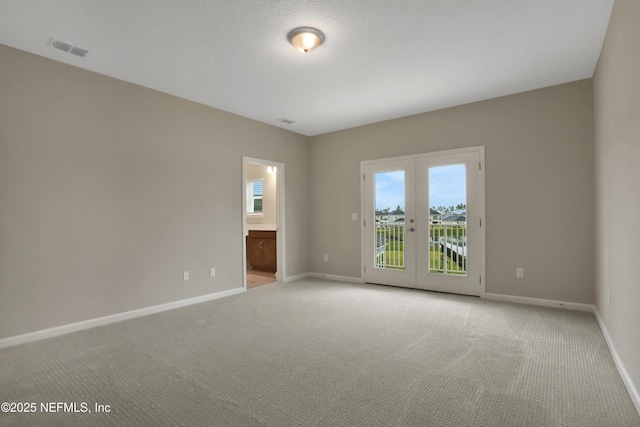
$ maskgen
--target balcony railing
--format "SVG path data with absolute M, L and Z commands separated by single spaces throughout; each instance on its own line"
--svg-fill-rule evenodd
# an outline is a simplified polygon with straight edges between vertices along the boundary
M 467 268 L 467 229 L 466 224 L 439 224 L 437 225 L 431 225 L 429 232 L 429 244 L 430 250 L 429 273 L 452 274 L 460 275 L 466 274 Z
M 429 272 L 437 274 L 453 274 L 460 275 L 466 274 L 467 268 L 467 229 L 466 224 L 431 224 L 428 237 L 429 253 Z M 390 224 L 386 223 L 376 223 L 376 247 L 375 268 L 396 269 L 404 270 L 405 266 L 404 251 L 404 241 L 405 223 Z
M 404 223 L 386 224 L 388 223 L 376 223 L 376 268 L 404 269 L 405 265 L 404 260 Z

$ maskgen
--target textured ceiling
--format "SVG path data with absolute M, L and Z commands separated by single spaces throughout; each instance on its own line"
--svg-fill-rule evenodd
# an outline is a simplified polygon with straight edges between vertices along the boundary
M 0 5 L 0 43 L 307 135 L 313 135 L 591 77 L 601 48 L 614 0 L 189 0 L 1 0 Z M 297 51 L 286 40 L 287 33 L 296 26 L 316 26 L 326 34 L 326 43 L 309 55 Z M 49 47 L 52 37 L 89 50 L 85 59 Z M 296 122 L 289 125 L 276 121 L 282 117 Z

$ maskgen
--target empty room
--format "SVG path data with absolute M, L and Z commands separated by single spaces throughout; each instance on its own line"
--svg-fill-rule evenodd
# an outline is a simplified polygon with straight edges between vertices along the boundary
M 216 426 L 640 426 L 640 179 L 640 1 L 634 0 L 471 0 L 341 1 L 244 0 L 158 1 L 4 0 L 0 6 L 0 426 L 168 425 Z

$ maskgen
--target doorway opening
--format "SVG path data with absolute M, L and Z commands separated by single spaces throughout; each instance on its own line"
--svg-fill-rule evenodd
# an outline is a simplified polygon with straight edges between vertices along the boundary
M 284 164 L 267 160 L 243 157 L 242 203 L 243 209 L 243 280 L 245 290 L 282 280 L 284 269 L 284 229 L 283 225 L 284 211 L 283 195 L 284 191 Z
M 463 149 L 361 162 L 362 182 L 362 216 L 363 220 L 362 247 L 363 278 L 366 282 L 461 294 L 481 296 L 484 292 L 485 233 L 482 222 L 484 215 L 484 147 Z

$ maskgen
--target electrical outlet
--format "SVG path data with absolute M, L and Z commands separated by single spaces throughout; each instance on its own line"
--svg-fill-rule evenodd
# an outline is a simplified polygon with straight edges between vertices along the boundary
M 214 268 L 210 268 L 210 277 L 215 277 L 216 273 L 216 269 Z
M 328 254 L 324 254 L 324 260 L 326 263 L 329 259 Z
M 516 277 L 519 278 L 523 278 L 524 276 L 524 269 L 522 268 L 517 268 L 516 271 Z
M 183 280 L 185 281 L 189 280 L 189 271 L 184 271 L 183 274 Z

